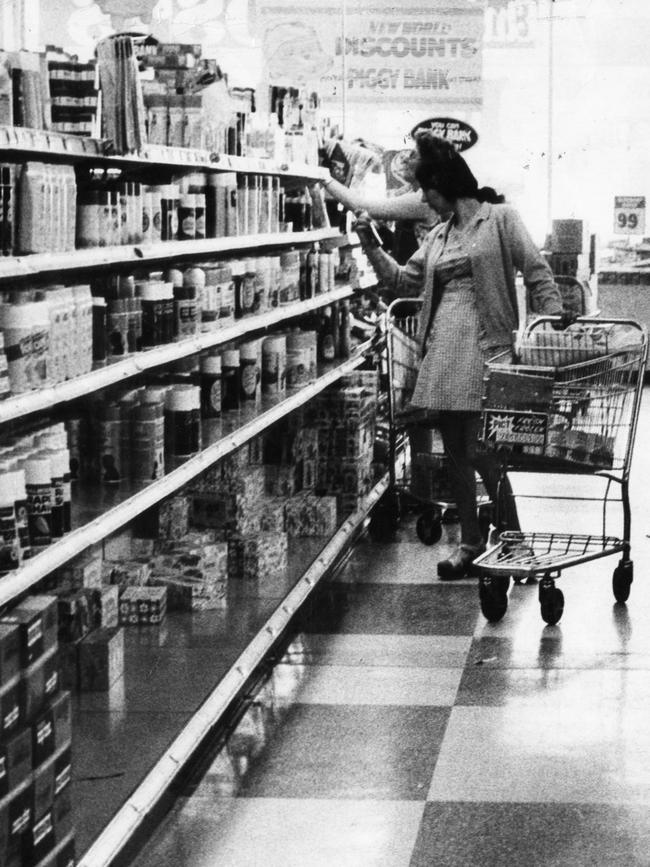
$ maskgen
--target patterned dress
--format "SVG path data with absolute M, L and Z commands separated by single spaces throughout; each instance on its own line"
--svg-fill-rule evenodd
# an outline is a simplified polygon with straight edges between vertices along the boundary
M 465 250 L 463 235 L 452 225 L 448 234 L 444 250 L 436 265 L 436 279 L 441 282 L 442 294 L 429 334 L 423 358 L 411 402 L 411 407 L 437 411 L 454 411 L 477 412 L 481 410 L 482 382 L 485 361 L 491 354 L 480 348 L 479 341 L 483 333 L 476 304 L 475 289 L 470 260 Z

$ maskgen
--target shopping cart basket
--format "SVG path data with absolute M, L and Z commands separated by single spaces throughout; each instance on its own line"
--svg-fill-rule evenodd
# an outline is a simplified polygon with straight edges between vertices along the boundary
M 415 525 L 418 537 L 424 544 L 432 545 L 442 537 L 442 524 L 455 514 L 455 503 L 449 488 L 447 461 L 439 434 L 433 428 L 435 423 L 428 421 L 426 411 L 409 411 L 408 405 L 414 389 L 421 360 L 421 350 L 416 338 L 421 302 L 420 298 L 404 298 L 392 302 L 385 315 L 385 362 L 387 373 L 388 407 L 388 442 L 387 446 L 390 486 L 383 509 L 377 509 L 368 528 L 373 538 L 385 538 L 395 531 L 405 503 L 414 511 L 420 511 Z M 479 481 L 478 516 L 485 539 L 489 532 L 492 516 L 491 504 Z
M 629 474 L 647 358 L 647 333 L 636 321 L 582 318 L 567 331 L 554 331 L 554 317 L 541 317 L 527 328 L 512 360 L 509 351 L 488 361 L 485 378 L 482 440 L 486 448 L 495 449 L 500 456 L 503 470 L 599 475 L 604 481 L 601 534 L 585 535 L 566 533 L 503 531 L 497 542 L 475 561 L 479 577 L 479 593 L 482 612 L 489 621 L 499 621 L 507 611 L 509 580 L 539 579 L 539 599 L 542 617 L 547 624 L 557 624 L 563 613 L 564 597 L 554 583 L 563 569 L 615 553 L 623 555 L 613 573 L 613 593 L 618 603 L 628 600 L 634 569 L 630 556 L 630 531 Z M 622 537 L 607 533 L 608 505 L 614 500 L 622 505 Z

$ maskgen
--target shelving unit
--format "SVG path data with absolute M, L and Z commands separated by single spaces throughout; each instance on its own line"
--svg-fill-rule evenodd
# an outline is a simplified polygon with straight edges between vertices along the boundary
M 266 600 L 261 624 L 253 638 L 239 648 L 227 671 L 202 674 L 190 718 L 179 716 L 174 735 L 161 756 L 149 751 L 119 804 L 111 799 L 100 819 L 106 824 L 86 833 L 80 865 L 94 867 L 111 864 L 151 812 L 202 741 L 216 725 L 307 598 L 350 543 L 387 487 L 385 477 L 364 497 L 354 514 L 345 519 L 330 539 L 308 540 L 301 558 L 295 558 L 277 600 Z M 253 411 L 225 414 L 222 421 L 210 426 L 210 439 L 201 452 L 148 486 L 121 490 L 106 511 L 86 510 L 77 528 L 0 580 L 0 609 L 36 587 L 44 578 L 89 548 L 108 539 L 152 507 L 184 488 L 189 482 L 362 365 L 372 340 L 354 348 L 351 357 L 322 368 L 314 381 L 274 399 L 267 398 Z M 77 378 L 41 390 L 13 396 L 0 403 L 0 424 L 19 421 L 153 370 L 272 327 L 352 296 L 355 291 L 376 284 L 372 275 L 360 274 L 357 286 L 343 285 L 330 292 L 239 320 L 219 330 L 133 354 Z M 0 258 L 0 288 L 9 281 L 45 280 L 51 275 L 62 275 L 63 279 L 88 271 L 179 261 L 188 262 L 258 251 L 322 243 L 330 249 L 359 243 L 357 238 L 330 228 L 306 232 L 284 233 L 77 250 L 71 252 Z M 0 126 L 0 159 L 49 161 L 144 170 L 158 167 L 185 172 L 200 170 L 276 175 L 285 181 L 316 182 L 329 176 L 325 170 L 307 165 L 279 165 L 271 161 L 148 145 L 140 154 L 122 156 L 107 153 L 104 142 L 53 133 Z M 137 644 L 126 646 L 133 661 L 141 650 Z M 181 615 L 181 623 L 194 615 Z M 102 748 L 93 742 L 89 750 Z M 92 713 L 110 712 L 110 707 Z
M 128 842 L 151 813 L 181 770 L 191 758 L 198 744 L 208 735 L 242 689 L 252 673 L 272 648 L 291 620 L 360 529 L 367 515 L 388 488 L 388 476 L 377 483 L 357 510 L 342 523 L 337 531 L 325 545 L 281 603 L 271 614 L 231 667 L 192 716 L 179 734 L 141 782 L 79 861 L 78 867 L 110 867 Z
M 347 285 L 325 294 L 271 310 L 253 317 L 241 319 L 226 327 L 188 339 L 146 350 L 109 364 L 84 375 L 50 387 L 11 397 L 0 403 L 0 424 L 37 412 L 49 410 L 60 404 L 74 400 L 123 381 L 149 370 L 178 361 L 208 349 L 213 348 L 315 310 L 339 300 L 351 297 L 355 290 Z
M 90 546 L 100 542 L 129 523 L 148 509 L 175 493 L 215 463 L 229 455 L 284 417 L 306 403 L 326 388 L 360 366 L 365 360 L 364 352 L 370 344 L 363 344 L 353 357 L 320 376 L 314 381 L 271 405 L 262 405 L 262 411 L 236 429 L 222 437 L 183 464 L 90 522 L 68 534 L 28 561 L 19 569 L 5 576 L 0 583 L 0 608 L 28 590 L 53 571 L 77 556 Z

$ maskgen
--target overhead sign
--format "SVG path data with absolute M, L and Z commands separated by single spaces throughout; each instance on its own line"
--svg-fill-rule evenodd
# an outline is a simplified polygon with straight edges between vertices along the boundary
M 347 102 L 371 105 L 394 103 L 424 103 L 430 105 L 480 105 L 482 101 L 482 61 L 484 18 L 483 4 L 467 0 L 404 0 L 403 4 L 390 0 L 346 0 L 344 26 L 339 0 L 256 0 L 256 23 L 263 50 L 270 83 L 280 85 L 304 83 L 316 90 L 326 104 L 340 103 L 344 91 Z
M 418 123 L 411 132 L 412 137 L 418 130 L 427 130 L 453 144 L 457 151 L 463 151 L 468 149 L 474 145 L 478 140 L 478 134 L 470 125 L 462 121 L 444 117 L 436 117 Z
M 614 202 L 614 232 L 618 234 L 645 234 L 645 221 L 646 201 L 645 196 L 616 196 Z

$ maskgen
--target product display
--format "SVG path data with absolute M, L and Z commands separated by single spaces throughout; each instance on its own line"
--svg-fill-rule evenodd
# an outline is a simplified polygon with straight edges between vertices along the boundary
M 6 865 L 74 864 L 75 837 L 70 782 L 70 691 L 106 693 L 96 699 L 115 709 L 124 698 L 125 672 L 142 646 L 153 653 L 182 622 L 198 629 L 201 617 L 236 617 L 242 595 L 272 596 L 294 583 L 299 537 L 328 540 L 340 523 L 336 497 L 317 488 L 318 440 L 302 409 L 291 415 L 292 447 L 281 462 L 271 459 L 283 451 L 284 424 L 270 425 L 363 361 L 337 368 L 350 354 L 350 319 L 339 299 L 352 291 L 342 283 L 353 275 L 347 240 L 331 229 L 318 180 L 318 147 L 327 129 L 315 94 L 276 88 L 265 111 L 250 88 L 230 87 L 214 61 L 203 59 L 200 46 L 156 42 L 125 33 L 103 39 L 91 64 L 48 48 L 45 65 L 15 78 L 42 92 L 26 108 L 34 127 L 81 136 L 69 150 L 85 158 L 68 160 L 66 136 L 45 137 L 33 139 L 34 151 L 14 147 L 0 157 L 0 316 L 0 397 L 11 421 L 0 438 L 0 575 L 21 581 L 23 565 L 43 575 L 37 588 L 48 596 L 26 598 L 0 622 L 0 743 L 7 758 L 0 780 L 0 844 Z M 3 834 L 5 808 L 13 815 L 10 836 Z M 92 749 L 91 741 L 80 739 L 80 750 Z M 48 557 L 61 565 L 48 571 Z
M 2 710 L 0 733 L 0 814 L 3 824 L 0 836 L 0 864 L 37 865 L 60 846 L 74 847 L 74 828 L 70 809 L 72 716 L 70 692 L 63 691 L 59 676 L 60 659 L 58 642 L 57 601 L 53 596 L 29 596 L 0 617 L 0 706 Z

